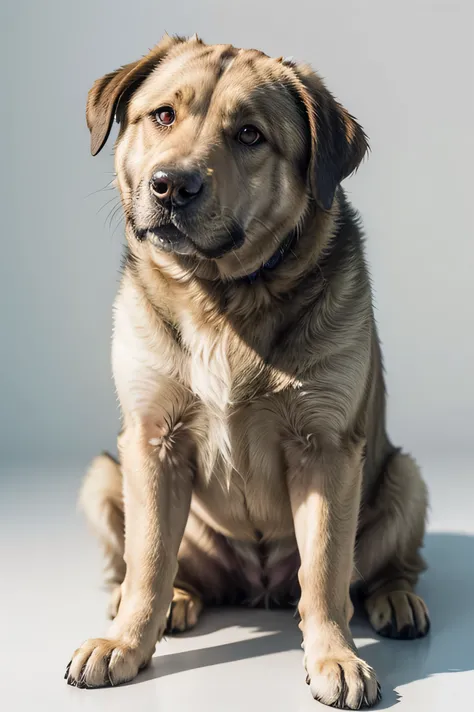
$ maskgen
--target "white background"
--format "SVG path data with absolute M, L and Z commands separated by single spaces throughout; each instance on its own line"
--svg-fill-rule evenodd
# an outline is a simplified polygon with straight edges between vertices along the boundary
M 473 215 L 471 203 L 474 131 L 473 0 L 322 1 L 310 0 L 169 1 L 26 0 L 2 5 L 2 181 L 0 380 L 1 406 L 0 451 L 3 464 L 47 462 L 85 462 L 100 449 L 114 447 L 119 416 L 109 368 L 111 306 L 119 277 L 122 230 L 103 226 L 112 204 L 97 212 L 115 194 L 109 190 L 90 195 L 113 178 L 112 143 L 95 159 L 91 159 L 84 112 L 87 91 L 95 78 L 145 53 L 165 32 L 187 34 L 197 31 L 207 42 L 227 42 L 309 61 L 320 71 L 335 94 L 362 123 L 371 140 L 371 157 L 345 185 L 351 199 L 363 214 L 379 325 L 384 348 L 389 396 L 389 424 L 393 439 L 423 458 L 466 453 L 473 447 L 474 397 L 473 363 L 474 252 Z

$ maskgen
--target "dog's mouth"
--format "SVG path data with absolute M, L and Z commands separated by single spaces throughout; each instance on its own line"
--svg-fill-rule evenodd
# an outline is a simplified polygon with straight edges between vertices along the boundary
M 185 233 L 180 230 L 171 223 L 167 225 L 161 225 L 157 227 L 148 228 L 140 234 L 140 239 L 146 239 L 152 244 L 159 249 L 166 252 L 174 252 L 180 254 L 191 254 L 195 251 L 193 243 Z
M 136 230 L 137 238 L 142 241 L 147 240 L 157 248 L 165 252 L 183 255 L 195 255 L 204 259 L 218 259 L 242 246 L 245 236 L 243 229 L 236 223 L 216 234 L 202 235 L 198 233 L 191 235 L 178 227 L 172 222 Z

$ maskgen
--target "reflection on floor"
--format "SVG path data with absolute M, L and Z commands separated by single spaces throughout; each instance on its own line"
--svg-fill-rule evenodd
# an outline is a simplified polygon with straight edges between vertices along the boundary
M 0 516 L 2 559 L 1 613 L 3 640 L 0 656 L 2 675 L 2 698 L 8 701 L 6 710 L 89 711 L 151 709 L 161 712 L 222 712 L 267 712 L 303 712 L 326 708 L 313 701 L 304 682 L 300 634 L 291 612 L 236 609 L 208 610 L 194 632 L 170 638 L 159 645 L 151 666 L 129 685 L 112 689 L 80 690 L 66 686 L 61 676 L 73 650 L 85 638 L 102 634 L 107 626 L 105 617 L 106 593 L 100 590 L 100 557 L 96 545 L 74 508 L 79 472 L 57 468 L 34 471 L 11 470 L 0 474 Z M 431 489 L 432 515 L 425 553 L 430 567 L 419 588 L 430 608 L 433 631 L 427 639 L 414 641 L 392 641 L 377 638 L 363 619 L 357 616 L 352 626 L 360 652 L 376 669 L 385 694 L 378 708 L 405 711 L 453 712 L 470 709 L 474 679 L 474 482 L 467 464 L 439 464 L 423 468 Z

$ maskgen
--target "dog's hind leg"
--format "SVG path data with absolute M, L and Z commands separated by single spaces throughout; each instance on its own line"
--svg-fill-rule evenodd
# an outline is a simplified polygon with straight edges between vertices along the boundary
M 203 607 L 202 599 L 194 592 L 174 586 L 173 591 L 173 597 L 168 614 L 166 630 L 167 633 L 179 633 L 193 628 L 197 622 Z
M 126 567 L 124 559 L 124 546 L 125 530 L 121 466 L 111 455 L 104 453 L 93 460 L 85 477 L 80 494 L 80 504 L 89 524 L 98 538 L 103 548 L 105 557 L 105 581 L 110 590 L 108 613 L 112 620 L 117 614 L 121 599 L 121 585 L 125 577 Z M 193 591 L 185 588 L 187 582 L 184 581 L 173 588 L 173 599 L 168 613 L 167 632 L 181 632 L 195 626 L 202 609 L 201 598 Z
M 125 577 L 126 567 L 124 559 L 124 537 L 125 533 L 122 482 L 122 475 L 119 463 L 109 454 L 104 453 L 93 460 L 87 472 L 81 489 L 79 502 L 89 524 L 101 543 L 105 558 L 105 582 L 111 592 L 111 596 L 108 611 L 111 618 L 115 618 L 120 601 L 120 587 Z
M 427 503 L 427 491 L 417 464 L 409 455 L 395 452 L 387 465 L 374 499 L 363 511 L 356 545 L 356 571 L 354 577 L 362 583 L 365 609 L 372 626 L 382 636 L 399 639 L 412 639 L 425 636 L 429 632 L 430 620 L 426 604 L 414 591 L 419 575 L 427 567 L 419 551 L 423 544 Z

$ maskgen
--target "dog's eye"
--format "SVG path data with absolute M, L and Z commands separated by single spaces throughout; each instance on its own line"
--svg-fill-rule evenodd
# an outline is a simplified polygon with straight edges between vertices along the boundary
M 250 125 L 246 125 L 239 130 L 236 137 L 239 142 L 246 146 L 253 146 L 257 144 L 262 142 L 264 138 L 260 131 L 254 126 Z
M 175 112 L 173 108 L 169 106 L 163 106 L 158 109 L 155 114 L 156 121 L 160 124 L 164 126 L 168 126 L 174 123 L 175 119 Z

